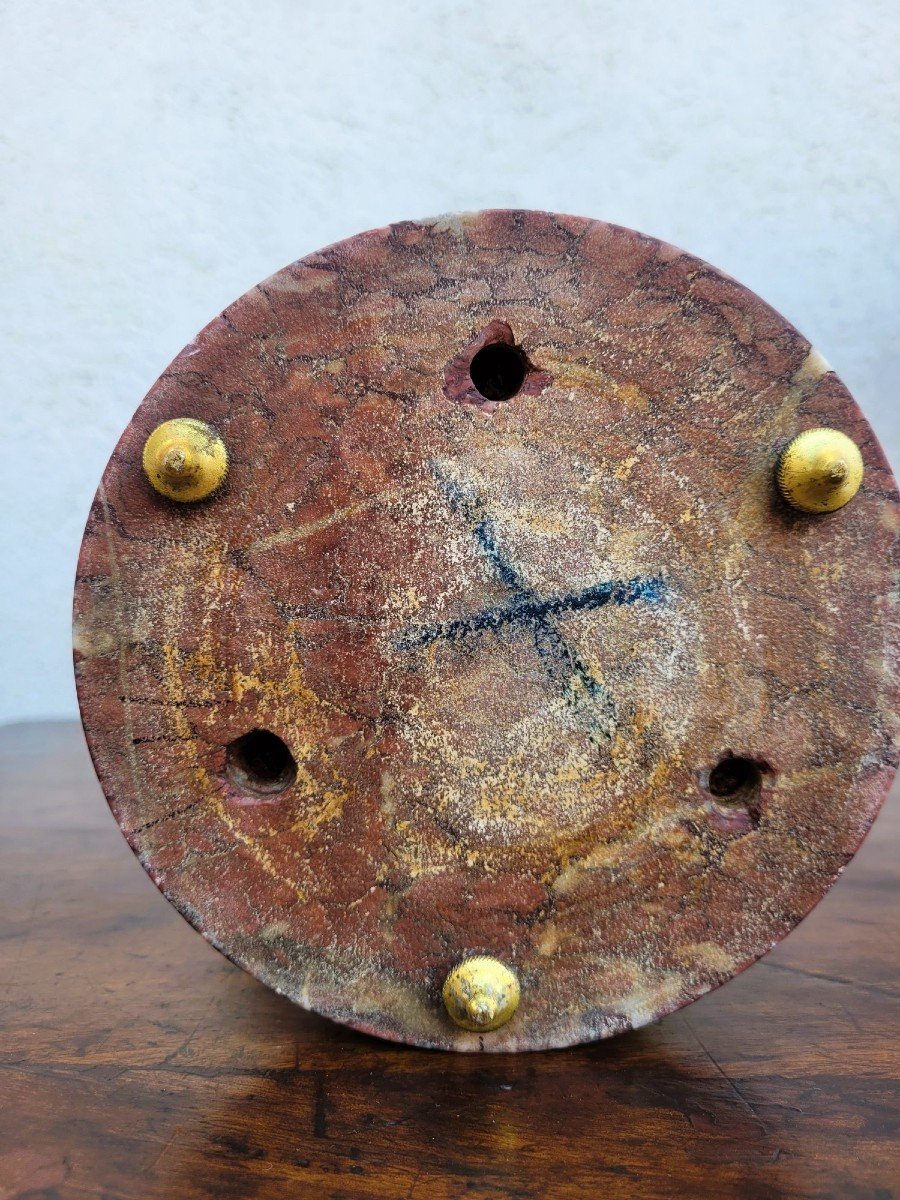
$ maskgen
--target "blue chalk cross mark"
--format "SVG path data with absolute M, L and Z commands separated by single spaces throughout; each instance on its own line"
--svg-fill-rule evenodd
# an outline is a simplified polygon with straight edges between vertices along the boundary
M 451 507 L 470 526 L 475 542 L 511 595 L 506 602 L 492 605 L 465 617 L 439 623 L 413 626 L 395 638 L 394 646 L 397 651 L 415 651 L 439 641 L 456 642 L 487 631 L 498 634 L 510 627 L 530 633 L 550 680 L 559 687 L 567 705 L 587 723 L 592 738 L 610 739 L 615 725 L 615 705 L 607 687 L 591 671 L 574 648 L 568 644 L 552 619 L 558 615 L 603 607 L 608 604 L 629 605 L 638 602 L 653 604 L 663 602 L 669 595 L 664 580 L 658 577 L 602 582 L 574 591 L 542 598 L 531 587 L 501 548 L 494 525 L 477 493 L 446 477 L 433 465 L 432 470 Z

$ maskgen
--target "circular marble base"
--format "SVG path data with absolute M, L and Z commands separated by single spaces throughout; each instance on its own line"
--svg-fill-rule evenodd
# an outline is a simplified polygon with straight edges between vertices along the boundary
M 110 806 L 136 854 L 167 897 L 218 948 L 270 986 L 315 1011 L 384 1037 L 450 1050 L 534 1050 L 607 1036 L 661 1017 L 730 978 L 781 939 L 824 894 L 858 846 L 885 795 L 897 761 L 897 498 L 894 482 L 868 423 L 829 366 L 787 322 L 741 285 L 672 246 L 601 222 L 535 212 L 492 211 L 396 225 L 352 238 L 289 266 L 234 303 L 178 356 L 140 406 L 108 465 L 85 531 L 75 595 L 76 674 L 85 730 Z M 772 477 L 781 449 L 801 430 L 822 424 L 846 432 L 862 449 L 866 479 L 850 505 L 825 517 L 800 514 L 781 500 Z M 202 419 L 224 439 L 230 461 L 224 486 L 198 504 L 175 503 L 154 491 L 141 469 L 143 444 L 159 423 L 179 416 Z M 469 1032 L 448 1019 L 440 988 L 458 961 L 482 953 L 509 965 L 522 985 L 516 1016 L 490 1033 Z

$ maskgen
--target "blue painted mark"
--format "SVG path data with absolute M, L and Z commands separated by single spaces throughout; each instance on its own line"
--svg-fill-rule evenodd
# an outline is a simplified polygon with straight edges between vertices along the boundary
M 508 625 L 541 625 L 547 617 L 603 607 L 607 604 L 628 605 L 641 601 L 650 604 L 659 603 L 666 598 L 666 584 L 661 578 L 635 578 L 631 580 L 599 583 L 577 591 L 542 599 L 534 595 L 522 594 L 503 604 L 488 607 L 469 616 L 431 625 L 418 626 L 398 638 L 394 644 L 399 651 L 423 648 L 438 640 L 458 641 L 469 635 L 485 631 L 497 631 Z
M 476 542 L 494 569 L 498 579 L 514 592 L 527 593 L 530 589 L 514 566 L 500 551 L 493 523 L 477 497 L 466 494 L 456 482 L 440 475 L 433 465 L 432 470 L 444 490 L 453 511 L 463 516 L 471 526 Z
M 399 652 L 422 649 L 438 641 L 454 642 L 485 632 L 499 633 L 509 627 L 532 630 L 535 648 L 551 680 L 559 686 L 568 706 L 584 717 L 593 737 L 611 738 L 615 717 L 615 706 L 609 691 L 565 640 L 551 618 L 567 613 L 595 609 L 608 605 L 655 604 L 666 600 L 668 593 L 664 579 L 656 577 L 606 582 L 543 599 L 530 587 L 514 564 L 502 552 L 494 525 L 478 496 L 442 474 L 435 465 L 431 467 L 452 509 L 468 523 L 477 544 L 500 581 L 513 593 L 507 602 L 488 607 L 469 616 L 435 624 L 414 627 L 395 638 L 394 646 Z

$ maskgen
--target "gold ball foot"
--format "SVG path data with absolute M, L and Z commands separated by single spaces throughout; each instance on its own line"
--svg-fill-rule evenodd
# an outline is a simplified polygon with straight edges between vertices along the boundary
M 162 423 L 148 437 L 143 450 L 143 467 L 149 481 L 156 491 L 170 499 L 182 502 L 194 502 L 207 498 L 221 486 L 227 472 L 228 458 L 225 444 L 213 428 L 200 420 L 192 418 L 176 418 Z
M 517 977 L 509 968 L 496 959 L 486 956 L 476 956 L 463 961 L 448 974 L 442 989 L 443 1000 L 450 1018 L 459 1026 L 470 1031 L 484 1032 L 499 1028 L 513 1016 L 519 1004 L 520 989 Z
M 776 469 L 776 483 L 783 497 L 792 507 L 808 513 L 825 513 L 834 511 L 844 506 L 855 496 L 862 482 L 864 469 L 860 451 L 854 442 L 840 431 L 828 428 L 814 428 L 797 435 L 781 454 Z

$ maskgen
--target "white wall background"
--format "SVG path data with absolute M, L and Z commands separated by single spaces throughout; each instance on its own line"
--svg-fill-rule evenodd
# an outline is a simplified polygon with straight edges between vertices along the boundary
M 0 581 L 0 720 L 75 713 L 69 654 L 69 606 L 77 548 L 90 500 L 114 442 L 152 381 L 201 326 L 243 291 L 287 262 L 332 241 L 391 220 L 487 206 L 536 207 L 601 217 L 666 238 L 721 266 L 767 298 L 819 346 L 862 403 L 895 464 L 900 463 L 900 5 L 892 0 L 551 0 L 369 0 L 6 0 L 0 7 L 0 305 L 0 499 L 3 542 Z

